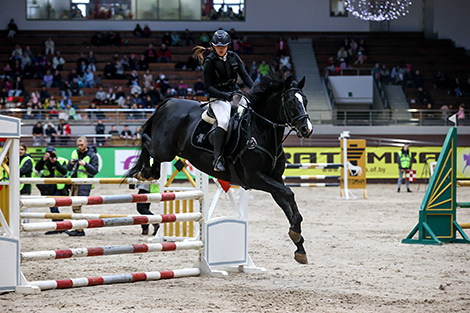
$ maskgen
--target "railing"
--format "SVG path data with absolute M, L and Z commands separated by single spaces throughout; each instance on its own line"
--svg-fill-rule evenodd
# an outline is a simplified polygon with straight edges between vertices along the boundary
M 379 125 L 440 126 L 453 125 L 447 118 L 454 113 L 445 114 L 439 110 L 421 110 L 417 109 L 399 110 L 343 110 L 335 109 L 331 119 L 318 119 L 313 118 L 312 123 L 326 125 L 340 125 L 344 126 L 351 125 L 355 125 L 374 126 Z M 142 125 L 151 115 L 155 111 L 151 109 L 133 110 L 131 109 L 84 109 L 75 111 L 82 116 L 82 120 L 67 120 L 71 126 L 95 126 L 98 119 L 95 117 L 102 117 L 104 123 L 108 125 L 112 124 L 121 125 L 127 124 L 134 125 Z M 0 110 L 0 114 L 22 118 L 23 125 L 31 126 L 40 121 L 44 124 L 50 122 L 57 125 L 59 121 L 58 118 L 52 118 L 48 110 L 40 110 L 34 111 L 30 119 L 25 119 L 26 109 L 6 109 Z M 330 116 L 332 112 L 331 110 L 317 110 L 319 116 Z M 411 113 L 412 117 L 404 120 L 396 117 L 405 115 L 400 113 Z M 469 121 L 459 122 L 459 125 L 470 125 Z
M 78 125 L 82 126 L 93 125 L 93 127 L 100 118 L 106 124 L 124 125 L 122 124 L 141 124 L 149 118 L 153 113 L 155 109 L 85 109 L 76 110 L 76 115 L 79 119 L 68 119 L 68 123 L 71 125 Z M 51 122 L 58 122 L 63 117 L 67 118 L 62 110 L 57 113 L 52 113 L 51 110 L 35 110 L 29 111 L 26 109 L 16 109 L 6 109 L 0 110 L 0 114 L 21 118 L 23 125 L 34 125 L 39 121 L 44 123 Z

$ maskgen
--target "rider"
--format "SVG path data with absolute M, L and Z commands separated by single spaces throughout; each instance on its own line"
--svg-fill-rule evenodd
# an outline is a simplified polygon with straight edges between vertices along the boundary
M 247 72 L 243 63 L 239 56 L 235 53 L 228 50 L 231 40 L 230 36 L 225 30 L 217 30 L 213 35 L 211 41 L 212 48 L 209 48 L 210 54 L 205 58 L 204 65 L 204 81 L 208 95 L 210 99 L 210 105 L 214 113 L 217 120 L 217 126 L 212 136 L 212 142 L 214 146 L 214 150 L 213 161 L 214 171 L 225 171 L 225 167 L 223 163 L 223 148 L 230 118 L 231 106 L 236 107 L 239 105 L 246 105 L 246 101 L 242 95 L 241 91 L 237 84 L 237 74 L 248 88 L 252 88 L 254 84 Z M 198 45 L 195 49 L 195 54 L 201 61 L 203 58 L 202 54 L 206 49 Z

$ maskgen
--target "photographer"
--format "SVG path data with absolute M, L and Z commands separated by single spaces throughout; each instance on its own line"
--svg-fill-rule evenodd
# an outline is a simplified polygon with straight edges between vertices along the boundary
M 35 170 L 37 174 L 41 177 L 53 178 L 56 177 L 67 177 L 67 166 L 68 160 L 62 157 L 58 157 L 55 148 L 49 145 L 43 157 L 39 160 L 35 166 Z M 64 184 L 38 184 L 37 187 L 39 189 L 42 196 L 49 196 L 53 195 L 60 196 L 67 196 L 68 192 Z M 50 207 L 50 213 L 60 213 L 58 207 Z M 60 233 L 64 231 L 50 231 L 45 234 L 47 235 Z M 60 220 L 52 220 L 55 221 L 62 221 Z
M 70 172 L 70 177 L 75 178 L 92 178 L 99 172 L 98 163 L 98 157 L 88 146 L 87 137 L 79 137 L 77 140 L 77 145 L 78 149 L 73 151 L 67 167 Z M 71 184 L 71 196 L 89 196 L 92 186 L 91 184 L 79 185 Z M 82 230 L 65 231 L 69 236 L 85 236 L 85 232 Z M 73 213 L 82 213 L 81 206 L 72 206 Z

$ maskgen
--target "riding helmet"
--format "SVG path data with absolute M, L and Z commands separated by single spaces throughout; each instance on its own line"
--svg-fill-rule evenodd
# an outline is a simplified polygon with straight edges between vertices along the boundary
M 214 46 L 226 46 L 230 44 L 231 42 L 231 38 L 229 34 L 226 31 L 222 30 L 217 30 L 213 35 L 211 40 L 211 44 Z

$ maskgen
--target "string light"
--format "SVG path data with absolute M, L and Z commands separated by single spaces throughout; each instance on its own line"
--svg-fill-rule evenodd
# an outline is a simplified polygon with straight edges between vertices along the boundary
M 409 0 L 345 0 L 345 5 L 346 9 L 354 16 L 362 20 L 373 21 L 378 21 L 393 20 L 405 15 L 409 13 L 408 7 L 413 3 Z

